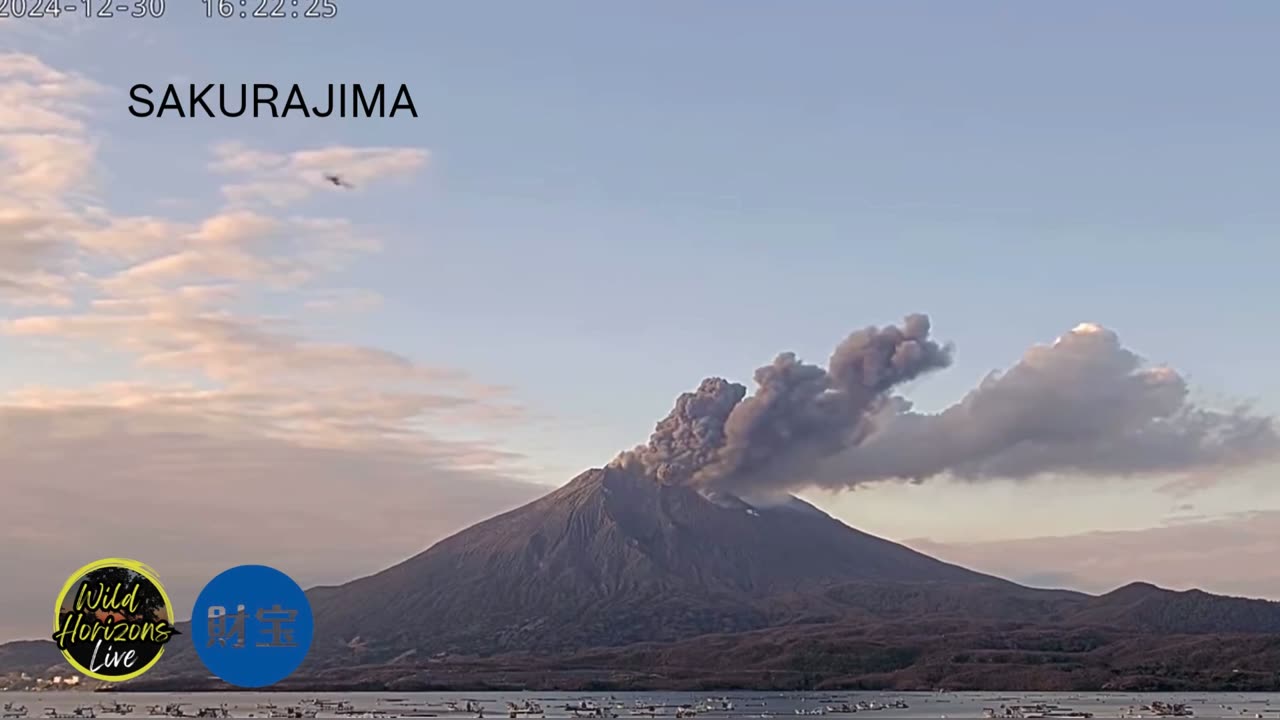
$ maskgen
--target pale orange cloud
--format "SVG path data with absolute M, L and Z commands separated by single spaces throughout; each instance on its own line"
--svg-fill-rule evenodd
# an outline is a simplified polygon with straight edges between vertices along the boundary
M 200 218 L 120 215 L 94 199 L 98 140 L 89 136 L 96 85 L 26 55 L 0 54 L 0 108 L 30 107 L 31 113 L 0 112 L 0 340 L 7 349 L 40 349 L 42 363 L 84 377 L 74 388 L 40 385 L 10 375 L 0 400 L 0 494 L 6 498 L 6 522 L 0 525 L 0 574 L 10 580 L 0 592 L 0 638 L 45 632 L 50 594 L 76 566 L 103 554 L 137 556 L 161 572 L 180 608 L 216 572 L 242 562 L 269 562 L 293 574 L 304 584 L 338 581 L 379 569 L 421 549 L 443 534 L 536 495 L 542 489 L 525 481 L 523 458 L 501 448 L 493 434 L 525 420 L 518 398 L 467 373 L 382 348 L 309 337 L 308 313 L 375 311 L 376 295 L 355 287 L 327 288 L 326 281 L 355 258 L 381 249 L 381 238 L 345 218 L 300 215 L 285 206 L 326 190 L 323 174 L 337 171 L 357 186 L 350 198 L 386 180 L 410 180 L 426 163 L 427 151 L 415 148 L 325 148 L 279 152 L 229 145 L 214 149 L 212 165 L 226 205 Z M 266 189 L 274 202 L 249 202 L 250 188 Z M 209 159 L 195 153 L 191 165 L 209 170 Z M 256 304 L 270 297 L 273 314 Z
M 0 300 L 21 304 L 66 305 L 77 273 L 74 263 L 74 247 L 66 234 L 80 222 L 67 200 L 69 193 L 87 193 L 93 189 L 91 170 L 96 146 L 86 134 L 86 101 L 101 91 L 99 86 L 75 74 L 56 71 L 30 55 L 0 52 Z
M 202 396 L 196 391 L 158 395 L 152 387 L 117 388 L 98 401 L 71 393 L 31 400 L 31 405 L 0 408 L 0 462 L 5 468 L 6 523 L 0 530 L 0 574 L 12 581 L 0 591 L 0 638 L 39 637 L 47 631 L 50 598 L 74 569 L 102 555 L 141 558 L 160 573 L 180 616 L 186 613 L 203 583 L 231 565 L 266 562 L 291 574 L 304 585 L 338 582 L 381 569 L 420 551 L 452 531 L 533 498 L 544 489 L 506 476 L 499 469 L 511 460 L 485 445 L 413 438 L 385 445 L 326 443 L 322 434 L 298 432 L 291 438 L 259 430 L 255 419 L 244 414 L 258 402 L 272 409 L 264 422 L 287 426 L 289 410 L 272 398 Z M 355 425 L 405 411 L 383 407 L 372 398 L 365 409 L 349 403 L 345 420 Z M 295 411 L 301 420 L 314 419 L 313 409 L 299 406 Z

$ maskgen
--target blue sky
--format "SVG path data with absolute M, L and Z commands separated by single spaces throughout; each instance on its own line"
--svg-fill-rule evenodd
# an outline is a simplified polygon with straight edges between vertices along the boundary
M 644 439 L 678 394 L 712 373 L 741 381 L 783 349 L 820 363 L 849 331 L 924 311 L 939 338 L 957 343 L 956 365 L 909 388 L 921 408 L 936 411 L 959 399 L 987 374 L 1085 321 L 1104 324 L 1143 357 L 1178 368 L 1202 397 L 1253 400 L 1266 412 L 1280 411 L 1274 332 L 1280 149 L 1274 130 L 1280 102 L 1271 90 L 1280 9 L 1269 3 L 1128 2 L 1122 6 L 826 2 L 445 4 L 405 0 L 340 0 L 335 20 L 206 19 L 198 3 L 171 2 L 164 20 L 13 20 L 0 27 L 9 48 L 108 87 L 95 101 L 86 133 L 97 143 L 93 200 L 121 216 L 155 216 L 192 223 L 221 210 L 224 178 L 208 171 L 208 148 L 229 141 L 280 154 L 332 146 L 426 149 L 421 172 L 349 197 L 311 194 L 289 208 L 300 217 L 334 212 L 375 232 L 382 246 L 325 277 L 324 286 L 380 295 L 381 305 L 364 313 L 304 313 L 318 288 L 250 288 L 235 301 L 238 311 L 288 318 L 312 339 L 391 350 L 426 365 L 462 368 L 481 382 L 507 386 L 529 415 L 516 423 L 463 428 L 445 420 L 433 431 L 527 456 L 520 477 L 554 485 Z M 1239 511 L 1280 510 L 1265 468 L 1186 497 L 1171 498 L 1152 484 L 1002 485 L 979 488 L 891 486 L 817 501 L 853 523 L 893 537 L 955 543 L 1162 527 L 1183 504 L 1214 520 Z M 127 86 L 138 83 L 408 84 L 420 116 L 389 119 L 139 119 L 127 115 Z M 112 382 L 151 383 L 160 375 L 129 350 L 108 352 L 86 340 L 79 355 L 57 355 L 30 337 L 0 336 L 0 388 L 81 389 Z M 32 312 L 16 306 L 2 315 L 13 321 Z
M 358 210 L 403 234 L 394 250 L 352 270 L 350 284 L 375 287 L 388 298 L 386 310 L 359 331 L 364 340 L 454 362 L 523 387 L 560 414 L 590 418 L 592 445 L 570 462 L 578 466 L 647 431 L 675 394 L 709 372 L 742 376 L 782 348 L 820 359 L 846 330 L 923 310 L 960 349 L 958 367 L 919 389 L 929 400 L 950 401 L 989 369 L 1005 366 L 1025 348 L 1087 320 L 1105 323 L 1146 355 L 1175 364 L 1222 392 L 1273 399 L 1280 394 L 1267 353 L 1235 354 L 1227 368 L 1218 349 L 1254 335 L 1278 251 L 1268 238 L 1280 216 L 1271 199 L 1280 174 L 1272 121 L 1279 107 L 1267 87 L 1274 18 L 1242 3 L 1231 13 L 1176 3 L 1101 10 L 999 7 L 813 3 L 804 13 L 773 3 L 648 4 L 629 8 L 562 2 L 506 8 L 394 2 L 344 3 L 334 21 L 206 20 L 197 9 L 171 8 L 164 22 L 103 21 L 83 46 L 53 48 L 46 54 L 111 84 L 147 82 L 408 83 L 422 117 L 374 121 L 137 120 L 120 111 L 103 121 L 119 204 L 147 207 L 141 190 L 169 180 L 156 166 L 196 141 L 251 135 L 263 144 L 286 147 L 331 142 L 426 146 L 433 160 L 421 185 Z M 615 387 L 623 403 L 579 391 L 582 385 Z M 649 363 L 652 347 L 670 357 Z

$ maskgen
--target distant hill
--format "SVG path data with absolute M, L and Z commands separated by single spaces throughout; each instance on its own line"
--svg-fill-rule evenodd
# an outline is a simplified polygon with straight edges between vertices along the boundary
M 1089 601 L 1084 609 L 1070 618 L 1076 623 L 1112 626 L 1154 633 L 1280 633 L 1280 603 L 1263 600 L 1220 596 L 1197 590 L 1177 592 L 1159 588 L 1148 583 L 1133 583 Z
M 0 674 L 25 672 L 35 677 L 46 675 L 53 667 L 59 672 L 69 668 L 62 654 L 51 640 L 25 640 L 11 642 L 0 645 Z

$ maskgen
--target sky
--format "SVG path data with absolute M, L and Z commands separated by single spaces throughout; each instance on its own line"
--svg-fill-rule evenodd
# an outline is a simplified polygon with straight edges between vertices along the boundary
M 953 364 L 898 389 L 923 412 L 937 412 L 1084 322 L 1099 324 L 1151 365 L 1174 368 L 1200 408 L 1250 404 L 1255 418 L 1280 412 L 1275 319 L 1280 146 L 1274 131 L 1280 100 L 1270 89 L 1280 8 L 1270 3 L 1133 2 L 1122 6 L 805 2 L 608 4 L 559 1 L 509 5 L 338 0 L 334 19 L 207 19 L 202 4 L 170 1 L 163 18 L 0 18 L 0 374 L 0 574 L 0 638 L 45 636 L 50 602 L 72 570 L 103 556 L 136 557 L 158 570 L 182 612 L 207 579 L 240 562 L 274 564 L 306 585 L 341 581 L 379 570 L 480 519 L 522 503 L 644 441 L 678 395 L 712 374 L 745 383 L 781 350 L 821 364 L 851 331 L 926 312 L 935 338 L 955 344 Z M 847 523 L 945 558 L 1028 583 L 1102 592 L 1132 581 L 1280 599 L 1280 498 L 1274 461 L 1139 474 L 1061 473 L 1021 480 L 882 482 L 802 494 Z M 128 114 L 130 86 L 258 83 L 323 90 L 328 83 L 408 85 L 418 114 L 383 118 L 139 118 Z M 341 172 L 353 188 L 326 185 L 327 172 Z

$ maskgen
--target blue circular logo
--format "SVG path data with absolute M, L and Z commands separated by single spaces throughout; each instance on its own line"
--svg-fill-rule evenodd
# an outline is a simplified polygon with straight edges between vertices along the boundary
M 229 684 L 249 688 L 264 687 L 279 682 L 293 673 L 306 657 L 313 637 L 313 618 L 309 603 L 301 588 L 287 575 L 273 568 L 259 565 L 243 565 L 224 571 L 209 582 L 199 594 L 192 611 L 191 636 L 197 653 L 210 672 Z

